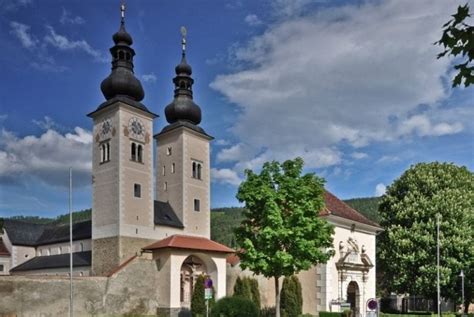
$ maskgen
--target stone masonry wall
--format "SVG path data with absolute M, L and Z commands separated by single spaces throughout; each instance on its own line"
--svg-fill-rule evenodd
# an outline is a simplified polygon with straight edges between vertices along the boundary
M 137 257 L 121 270 L 111 277 L 75 277 L 73 281 L 74 289 L 74 315 L 78 317 L 87 316 L 118 315 L 142 315 L 155 314 L 158 310 L 158 286 L 161 274 L 157 267 L 156 262 L 144 257 Z M 64 277 L 12 276 L 1 276 L 0 281 L 0 316 L 34 317 L 67 316 L 69 311 L 69 279 Z
M 119 250 L 119 242 L 118 237 L 112 237 L 106 238 L 96 239 L 92 240 L 92 275 L 97 276 L 103 276 L 110 272 L 114 268 L 120 265 Z

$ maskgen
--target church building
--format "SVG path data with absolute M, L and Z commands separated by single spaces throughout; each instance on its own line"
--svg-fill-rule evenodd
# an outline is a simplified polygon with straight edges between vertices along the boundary
M 252 272 L 241 269 L 234 250 L 210 239 L 210 143 L 213 139 L 200 125 L 202 117 L 201 108 L 194 102 L 192 69 L 186 58 L 186 40 L 183 33 L 181 60 L 175 69 L 173 101 L 163 109 L 167 125 L 158 133 L 153 136 L 153 123 L 159 116 L 143 103 L 145 93 L 140 82 L 134 74 L 134 53 L 132 36 L 125 30 L 124 5 L 119 30 L 113 36 L 114 44 L 111 49 L 112 69 L 110 75 L 102 81 L 100 88 L 106 100 L 88 115 L 93 122 L 92 173 L 93 203 L 91 220 L 75 223 L 73 227 L 73 247 L 69 247 L 69 225 L 36 224 L 10 219 L 4 220 L 4 232 L 0 239 L 0 275 L 40 277 L 63 276 L 69 274 L 69 254 L 73 251 L 74 277 L 86 279 L 94 277 L 110 278 L 132 263 L 139 261 L 152 261 L 159 275 L 155 308 L 174 316 L 183 310 L 189 309 L 193 287 L 197 276 L 204 274 L 212 279 L 217 299 L 232 294 L 236 276 L 253 276 Z M 338 311 L 347 305 L 360 317 L 366 315 L 366 302 L 375 296 L 375 237 L 381 228 L 328 192 L 324 192 L 326 208 L 318 213 L 335 226 L 334 247 L 336 254 L 327 264 L 316 266 L 298 275 L 303 287 L 304 305 L 303 313 L 315 314 L 321 311 Z M 264 307 L 274 305 L 273 282 L 257 275 Z

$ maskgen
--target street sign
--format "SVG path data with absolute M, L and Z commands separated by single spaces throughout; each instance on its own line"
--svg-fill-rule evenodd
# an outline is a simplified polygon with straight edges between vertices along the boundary
M 204 286 L 207 290 L 207 288 L 211 289 L 213 286 L 213 282 L 211 278 L 207 277 L 204 283 Z
M 375 300 L 377 299 L 372 298 L 367 301 L 367 308 L 370 310 L 376 310 L 378 305 L 377 301 Z
M 213 295 L 212 292 L 212 288 L 205 288 L 205 299 L 207 300 L 212 299 Z

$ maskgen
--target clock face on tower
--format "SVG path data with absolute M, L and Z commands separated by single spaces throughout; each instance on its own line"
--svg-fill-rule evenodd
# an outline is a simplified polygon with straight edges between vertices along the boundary
M 107 119 L 103 121 L 100 126 L 100 133 L 102 137 L 106 136 L 111 132 L 112 128 L 112 124 L 110 119 Z
M 145 135 L 145 129 L 144 125 L 140 119 L 134 117 L 130 119 L 129 124 L 129 131 L 132 137 L 139 139 L 142 139 Z

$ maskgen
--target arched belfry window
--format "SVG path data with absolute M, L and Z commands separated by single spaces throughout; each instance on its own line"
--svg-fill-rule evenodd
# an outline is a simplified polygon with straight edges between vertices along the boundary
M 136 145 L 135 143 L 131 143 L 131 159 L 132 161 L 136 161 L 137 157 L 137 152 Z
M 100 146 L 100 163 L 104 163 L 110 161 L 110 145 L 107 141 L 106 143 L 102 143 Z
M 143 162 L 143 149 L 142 145 L 138 145 L 137 150 L 137 161 L 139 162 Z
M 197 178 L 197 166 L 196 162 L 193 162 L 192 165 L 192 176 L 193 178 Z

